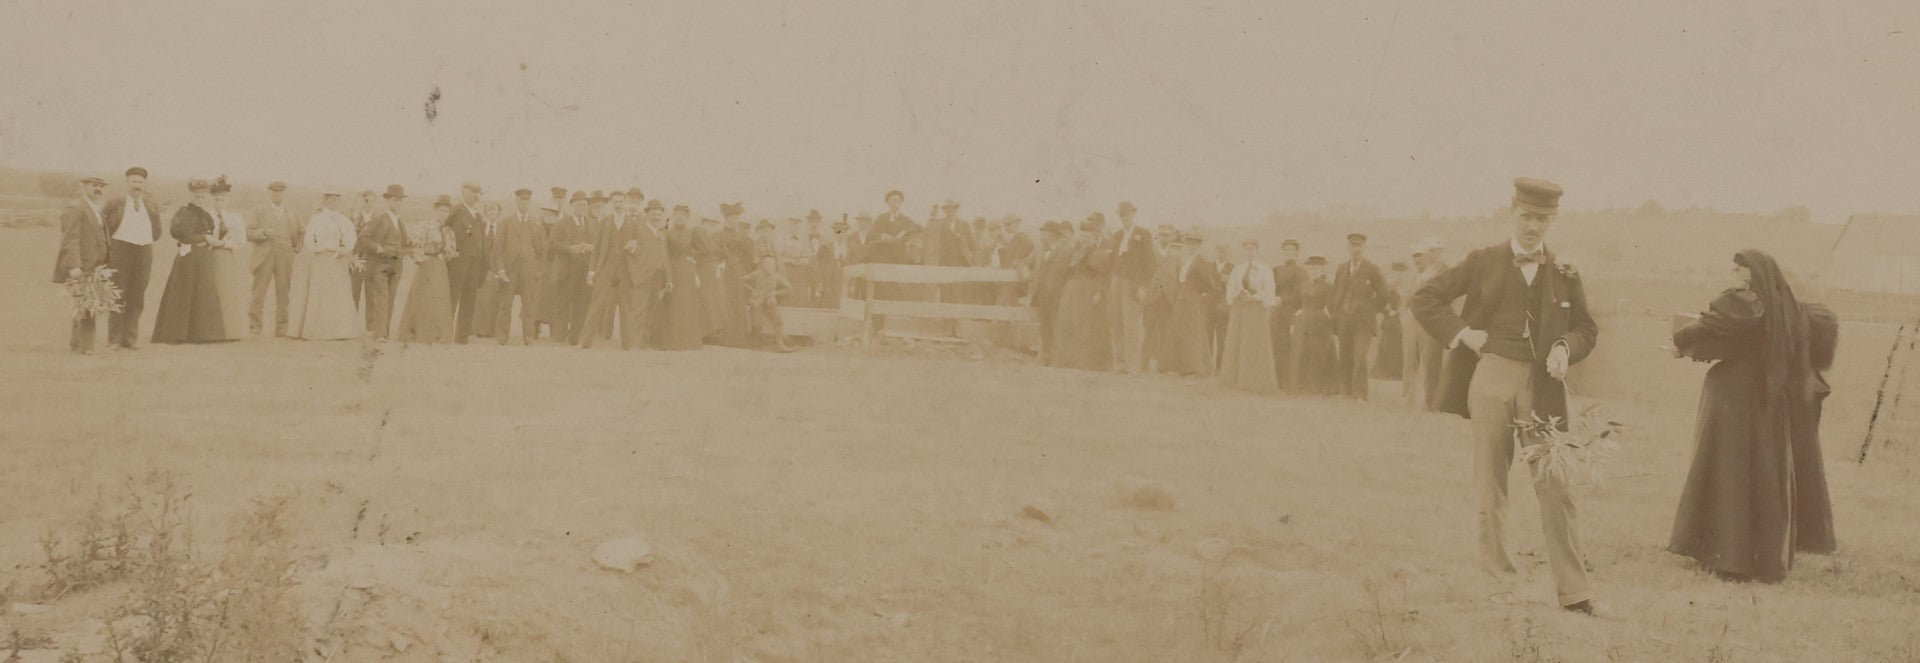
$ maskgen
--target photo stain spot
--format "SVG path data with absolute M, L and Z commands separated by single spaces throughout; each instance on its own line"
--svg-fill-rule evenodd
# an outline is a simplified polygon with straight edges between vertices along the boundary
M 438 115 L 437 104 L 442 97 L 440 89 L 437 85 L 429 92 L 424 107 L 424 112 L 427 123 L 431 124 L 436 120 Z

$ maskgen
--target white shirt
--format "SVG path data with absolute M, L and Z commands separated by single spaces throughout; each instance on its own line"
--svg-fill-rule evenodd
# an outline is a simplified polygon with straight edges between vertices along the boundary
M 151 245 L 156 239 L 143 201 L 129 194 L 122 212 L 122 221 L 114 235 L 114 239 L 138 246 Z
M 1532 285 L 1541 265 L 1537 262 L 1530 262 L 1520 267 L 1527 284 Z M 1516 258 L 1529 253 L 1517 243 L 1517 240 L 1510 239 L 1510 246 Z M 1544 245 L 1540 248 L 1544 253 Z
M 103 208 L 102 204 L 90 197 L 86 196 L 82 196 L 82 200 L 86 202 L 93 212 L 95 220 L 100 221 L 104 221 Z
M 1181 266 L 1178 279 L 1179 283 L 1184 284 L 1191 269 L 1196 260 L 1200 257 L 1197 252 L 1188 256 Z

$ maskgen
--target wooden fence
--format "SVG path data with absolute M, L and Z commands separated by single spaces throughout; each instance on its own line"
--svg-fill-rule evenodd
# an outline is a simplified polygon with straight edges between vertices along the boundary
M 875 299 L 876 284 L 921 285 L 945 285 L 991 283 L 1019 283 L 1025 280 L 1016 270 L 1009 268 L 928 266 L 897 264 L 857 264 L 845 268 L 846 283 L 857 284 L 858 296 L 842 298 L 839 310 L 783 307 L 782 312 L 789 334 L 800 336 L 838 337 L 844 323 L 858 323 L 863 344 L 871 346 L 877 335 L 874 320 L 876 316 L 946 320 L 972 320 L 1018 324 L 1036 323 L 1037 319 L 1029 307 L 955 303 Z
M 42 225 L 58 225 L 58 210 L 53 209 L 31 210 L 22 210 L 0 209 L 0 227 L 12 227 Z

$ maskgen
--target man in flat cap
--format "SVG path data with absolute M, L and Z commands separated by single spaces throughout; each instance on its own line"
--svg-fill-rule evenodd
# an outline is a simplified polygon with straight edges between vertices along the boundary
M 487 253 L 490 261 L 491 278 L 496 282 L 495 310 L 482 313 L 492 315 L 494 336 L 499 344 L 506 345 L 509 340 L 516 296 L 519 301 L 523 345 L 529 345 L 538 334 L 537 309 L 538 294 L 541 284 L 546 245 L 541 226 L 532 209 L 533 190 L 523 188 L 515 191 L 515 211 L 505 216 L 494 233 Z
M 455 255 L 447 261 L 448 276 L 455 317 L 455 343 L 466 344 L 472 333 L 474 316 L 477 308 L 478 291 L 486 279 L 489 262 L 480 205 L 481 186 L 469 180 L 461 185 L 461 202 L 453 206 L 447 225 L 455 240 Z
M 108 346 L 133 350 L 138 345 L 139 329 L 152 268 L 152 244 L 161 237 L 160 210 L 150 199 L 144 188 L 149 173 L 145 168 L 136 166 L 125 170 L 126 194 L 109 202 L 104 209 L 106 231 L 109 237 L 108 266 L 114 270 L 112 280 L 122 294 L 122 310 L 109 314 Z
M 1370 362 L 1372 343 L 1378 333 L 1381 317 L 1389 308 L 1390 283 L 1377 265 L 1365 257 L 1368 238 L 1360 233 L 1348 234 L 1349 257 L 1335 271 L 1333 297 L 1330 307 L 1338 340 L 1338 367 L 1340 378 L 1340 393 L 1357 400 L 1368 400 L 1370 388 Z
M 288 186 L 283 182 L 276 181 L 269 184 L 269 203 L 252 210 L 247 219 L 246 236 L 251 245 L 249 269 L 252 275 L 252 294 L 248 311 L 250 333 L 257 335 L 263 333 L 265 300 L 271 286 L 275 303 L 275 337 L 285 337 L 287 328 L 289 308 L 289 292 L 294 256 L 302 247 L 305 231 L 303 217 L 285 205 L 285 192 Z
M 62 212 L 61 223 L 62 235 L 52 279 L 53 283 L 64 283 L 71 279 L 79 279 L 93 271 L 107 266 L 109 245 L 104 222 L 105 187 L 107 183 L 103 178 L 91 176 L 82 179 L 79 199 L 68 203 Z M 73 317 L 70 329 L 70 352 L 92 355 L 96 334 L 95 316 L 90 312 L 80 312 Z
M 1461 263 L 1431 279 L 1414 295 L 1413 309 L 1424 329 L 1450 347 L 1440 387 L 1439 410 L 1471 418 L 1474 441 L 1474 472 L 1481 562 L 1488 571 L 1506 575 L 1516 571 L 1505 545 L 1504 532 L 1508 479 L 1515 451 L 1515 421 L 1559 417 L 1564 424 L 1569 414 L 1564 380 L 1570 366 L 1587 357 L 1597 342 L 1598 327 L 1588 311 L 1582 280 L 1570 266 L 1558 264 L 1543 242 L 1556 217 L 1562 190 L 1549 181 L 1519 177 L 1512 202 L 1513 229 L 1508 241 L 1472 251 Z M 1577 512 L 1565 481 L 1535 466 L 1532 482 L 1540 507 L 1549 561 L 1560 604 L 1569 611 L 1591 615 L 1596 611 L 1578 535 Z M 1526 435 L 1518 443 L 1528 446 L 1544 443 L 1538 436 Z M 1464 307 L 1456 314 L 1453 301 L 1465 297 Z
M 1106 238 L 1102 248 L 1112 259 L 1112 267 L 1106 308 L 1109 318 L 1110 347 L 1114 360 L 1114 369 L 1128 373 L 1136 373 L 1142 370 L 1144 331 L 1143 304 L 1158 261 L 1151 232 L 1135 224 L 1136 208 L 1130 201 L 1123 201 L 1116 206 L 1121 228 Z

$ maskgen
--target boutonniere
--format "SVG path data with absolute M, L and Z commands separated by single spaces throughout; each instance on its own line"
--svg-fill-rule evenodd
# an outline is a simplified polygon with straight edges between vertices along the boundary
M 1575 266 L 1567 262 L 1557 262 L 1556 267 L 1561 275 L 1569 279 L 1578 279 L 1579 274 Z

